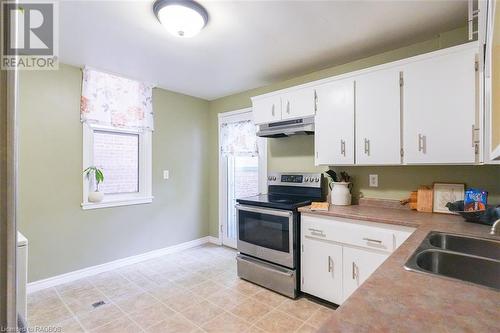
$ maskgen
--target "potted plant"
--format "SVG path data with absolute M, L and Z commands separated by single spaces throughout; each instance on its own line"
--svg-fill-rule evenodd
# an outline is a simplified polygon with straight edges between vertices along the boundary
M 104 197 L 104 193 L 99 191 L 99 184 L 103 182 L 104 181 L 104 177 L 103 172 L 102 170 L 95 166 L 90 166 L 83 171 L 83 172 L 89 181 L 89 183 L 91 179 L 95 179 L 95 191 L 90 191 L 88 197 L 88 201 L 91 202 L 97 203 L 102 201 Z

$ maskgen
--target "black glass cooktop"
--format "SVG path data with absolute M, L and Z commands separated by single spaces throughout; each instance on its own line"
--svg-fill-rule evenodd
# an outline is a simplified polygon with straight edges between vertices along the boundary
M 254 196 L 238 199 L 236 201 L 241 204 L 248 205 L 289 210 L 294 210 L 302 206 L 306 206 L 310 204 L 314 199 L 310 197 L 296 195 L 272 194 L 262 194 Z

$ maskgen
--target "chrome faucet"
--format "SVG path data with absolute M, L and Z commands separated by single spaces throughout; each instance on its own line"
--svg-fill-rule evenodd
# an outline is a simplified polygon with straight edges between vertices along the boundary
M 497 220 L 496 220 L 492 226 L 490 231 L 490 235 L 494 235 L 496 234 L 497 226 L 498 225 L 500 224 L 500 219 L 499 219 Z

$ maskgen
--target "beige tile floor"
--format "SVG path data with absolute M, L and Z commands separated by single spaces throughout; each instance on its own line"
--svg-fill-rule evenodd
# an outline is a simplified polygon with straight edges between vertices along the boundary
M 304 298 L 292 300 L 238 278 L 236 274 L 235 250 L 213 245 L 205 245 L 177 253 L 168 255 L 34 293 L 28 296 L 28 320 L 30 327 L 51 327 L 66 332 L 198 332 L 314 332 L 334 310 Z M 94 308 L 93 304 L 101 301 L 106 304 Z

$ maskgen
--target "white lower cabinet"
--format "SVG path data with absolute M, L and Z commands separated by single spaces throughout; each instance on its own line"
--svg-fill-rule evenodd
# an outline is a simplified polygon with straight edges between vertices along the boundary
M 388 257 L 388 254 L 379 253 L 368 250 L 362 250 L 345 246 L 343 250 L 343 301 L 349 297 Z
M 391 254 L 399 246 L 408 238 L 415 229 L 407 227 L 339 218 L 334 218 L 302 215 L 301 220 L 301 291 L 336 304 L 342 304 Z
M 342 300 L 342 247 L 338 245 L 332 244 L 319 240 L 309 239 L 305 238 L 302 243 L 302 271 L 308 273 L 302 276 L 301 283 L 302 287 L 302 291 L 333 303 L 339 304 Z

